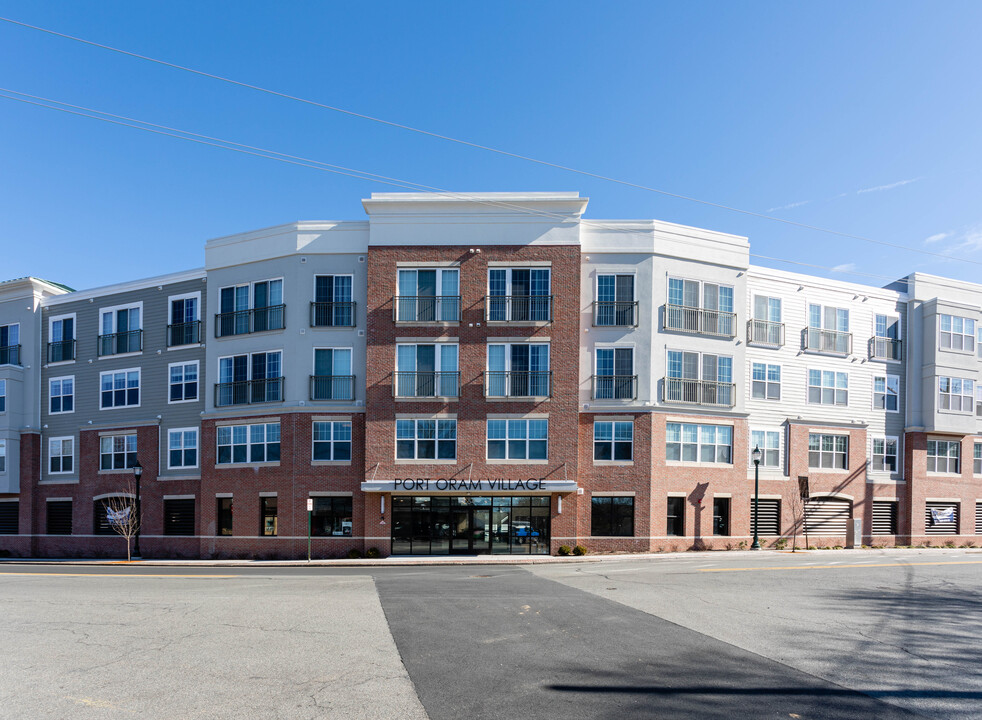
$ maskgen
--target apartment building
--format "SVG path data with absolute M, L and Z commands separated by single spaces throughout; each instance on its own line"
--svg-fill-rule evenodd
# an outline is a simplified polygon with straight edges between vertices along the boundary
M 140 466 L 144 556 L 293 557 L 328 557 L 375 548 L 387 554 L 548 554 L 578 543 L 600 553 L 747 546 L 755 524 L 766 546 L 797 535 L 810 544 L 964 542 L 982 533 L 982 451 L 981 286 L 917 274 L 880 288 L 751 266 L 747 238 L 663 222 L 584 219 L 588 200 L 575 193 L 486 193 L 464 196 L 382 192 L 362 201 L 367 221 L 294 223 L 208 241 L 204 269 L 79 292 L 31 278 L 0 284 L 0 552 L 48 556 L 119 555 L 125 548 L 105 518 L 110 498 L 134 495 L 134 467 Z M 754 448 L 759 448 L 759 510 L 754 514 Z

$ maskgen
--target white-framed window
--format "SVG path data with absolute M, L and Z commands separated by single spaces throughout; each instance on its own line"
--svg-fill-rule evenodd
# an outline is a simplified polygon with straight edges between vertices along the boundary
M 0 440 L 0 472 L 6 472 L 6 440 Z
M 169 387 L 168 404 L 196 401 L 199 395 L 199 361 L 172 363 L 168 365 L 168 378 Z
M 813 351 L 843 354 L 851 353 L 851 344 L 849 310 L 845 308 L 841 308 L 809 303 L 808 308 L 808 324 L 806 348 Z
M 225 464 L 260 462 L 276 462 L 280 460 L 280 422 L 236 425 L 226 425 L 217 427 L 217 464 Z
M 140 397 L 141 373 L 140 367 L 122 370 L 108 371 L 100 373 L 100 409 L 105 409 L 129 407 L 140 407 Z
M 54 363 L 74 361 L 75 357 L 74 347 L 75 341 L 75 332 L 76 314 L 72 314 L 48 317 L 48 347 L 47 362 Z
M 755 399 L 781 400 L 781 365 L 775 364 L 752 362 L 751 397 Z
M 134 467 L 137 462 L 137 434 L 126 434 L 122 435 L 104 436 L 100 437 L 100 470 L 107 470 L 126 469 Z
M 976 385 L 976 400 L 975 409 L 976 415 L 982 417 L 982 384 L 978 383 Z
M 271 330 L 284 329 L 283 281 L 282 277 L 224 287 L 219 290 L 219 312 L 217 333 L 218 337 Z
M 886 376 L 874 376 L 873 381 L 873 408 L 885 410 L 888 412 L 899 412 L 899 402 L 900 380 L 899 376 L 888 375 Z
M 810 433 L 808 437 L 809 447 L 809 468 L 818 469 L 848 469 L 848 453 L 849 437 L 845 435 Z
M 6 411 L 6 379 L 0 379 L 0 414 Z
M 671 422 L 666 424 L 666 459 L 670 461 L 713 463 L 732 464 L 733 427 L 723 425 L 705 425 Z
M 974 319 L 942 314 L 939 317 L 939 345 L 940 349 L 970 352 L 975 353 L 976 325 Z
M 140 352 L 142 348 L 142 318 L 143 302 L 110 307 L 100 309 L 100 341 L 99 354 L 103 356 L 108 355 Z
M 733 405 L 733 358 L 729 356 L 668 349 L 667 353 L 665 398 L 669 401 L 717 405 Z
M 960 441 L 933 440 L 929 439 L 927 443 L 927 471 L 941 473 L 960 474 Z
M 545 267 L 526 268 L 516 267 L 514 268 L 489 268 L 488 280 L 487 320 L 493 322 L 513 321 L 547 322 L 551 320 L 551 268 Z
M 168 430 L 168 467 L 172 469 L 179 468 L 196 468 L 198 464 L 198 428 L 177 428 Z
M 168 301 L 169 308 L 168 329 L 168 347 L 197 344 L 201 342 L 200 325 L 200 291 L 181 295 L 169 296 Z
M 487 397 L 545 397 L 550 395 L 550 343 L 515 343 L 509 344 L 489 343 L 487 347 L 487 358 L 488 366 L 486 387 Z
M 49 474 L 69 474 L 73 472 L 74 468 L 73 455 L 74 441 L 74 437 L 55 437 L 49 438 L 48 445 L 48 460 L 49 458 L 48 470 Z
M 427 419 L 396 419 L 396 458 L 424 460 L 428 459 L 449 460 L 456 459 L 457 447 L 457 419 L 425 418 Z
M 597 346 L 595 350 L 595 373 L 593 395 L 595 399 L 634 399 L 636 394 L 634 363 L 634 347 Z
M 460 301 L 459 268 L 415 268 L 397 270 L 396 321 L 401 322 L 458 322 L 460 318 Z
M 49 414 L 70 413 L 74 412 L 74 376 L 63 376 L 65 377 L 49 378 Z
M 760 466 L 767 468 L 781 468 L 781 450 L 782 430 L 751 430 L 750 448 L 751 452 L 755 448 L 759 448 L 761 452 Z M 751 456 L 751 466 L 753 464 Z
M 982 442 L 975 442 L 973 445 L 973 473 L 976 475 L 982 475 Z
M 897 437 L 881 437 L 872 439 L 872 471 L 896 473 L 898 468 L 898 449 L 899 443 Z
M 278 402 L 283 399 L 282 352 L 278 350 L 223 357 L 219 357 L 219 384 L 217 405 L 222 406 L 261 402 Z
M 402 397 L 455 397 L 459 394 L 458 343 L 433 343 L 431 344 L 398 344 L 396 348 L 396 395 Z
M 755 294 L 753 300 L 753 319 L 770 323 L 782 323 L 782 299 L 778 297 L 774 297 Z
M 354 377 L 352 373 L 352 364 L 353 348 L 330 347 L 332 348 L 314 348 L 311 400 L 354 400 Z
M 0 325 L 0 365 L 21 365 L 19 349 L 20 342 L 19 335 L 19 323 Z
M 938 407 L 942 410 L 971 413 L 974 409 L 975 384 L 972 379 L 939 376 L 938 381 L 939 403 Z
M 808 403 L 844 406 L 848 406 L 848 373 L 842 372 L 813 369 L 808 369 Z
M 633 437 L 634 425 L 633 421 L 598 421 L 594 421 L 594 461 L 633 461 Z
M 313 451 L 312 460 L 317 461 L 350 461 L 352 452 L 352 425 L 350 421 L 314 421 L 313 426 Z
M 668 301 L 670 305 L 731 313 L 733 312 L 733 303 L 734 291 L 733 286 L 674 277 L 670 277 L 668 287 Z
M 314 305 L 311 323 L 313 327 L 353 327 L 355 323 L 354 310 L 354 304 L 352 300 L 353 275 L 333 274 L 335 275 L 315 275 L 314 280 Z
M 596 281 L 596 298 L 597 302 L 594 314 L 594 325 L 599 327 L 606 326 L 634 326 L 638 320 L 635 316 L 635 275 L 631 273 L 598 273 Z
M 515 459 L 544 460 L 548 458 L 548 419 L 487 419 L 487 456 L 489 460 L 502 459 Z

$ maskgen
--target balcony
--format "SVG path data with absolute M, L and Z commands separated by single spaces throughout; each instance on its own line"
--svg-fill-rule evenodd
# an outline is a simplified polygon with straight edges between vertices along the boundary
M 350 401 L 354 399 L 354 385 L 355 375 L 336 375 L 322 376 L 310 376 L 310 400 L 315 401 Z
M 514 295 L 506 296 L 485 296 L 486 312 L 486 321 L 491 322 L 552 322 L 553 295 L 518 296 Z
M 747 321 L 747 344 L 762 345 L 776 347 L 783 347 L 785 339 L 785 325 L 782 323 L 754 319 Z
M 551 397 L 551 371 L 516 371 L 512 372 L 496 371 L 485 372 L 485 398 L 518 398 Z
M 285 304 L 216 314 L 216 338 L 274 330 L 282 330 L 285 326 Z
M 852 333 L 814 328 L 806 328 L 803 332 L 803 350 L 810 352 L 843 355 L 851 355 L 852 347 Z
M 879 337 L 870 338 L 869 345 L 869 357 L 873 360 L 901 361 L 902 357 L 902 340 Z
M 47 348 L 47 362 L 52 363 L 62 362 L 75 360 L 75 340 L 67 340 L 61 341 L 49 342 Z
M 284 377 L 224 383 L 215 384 L 215 407 L 223 407 L 241 405 L 279 402 L 283 401 L 283 393 Z
M 735 400 L 735 384 L 694 379 L 672 378 L 663 378 L 663 402 L 673 404 L 688 404 L 717 407 L 733 407 Z
M 594 301 L 593 306 L 593 327 L 636 327 L 638 323 L 638 301 Z
M 193 321 L 189 322 L 176 324 L 171 324 L 167 326 L 167 337 L 168 347 L 174 347 L 186 345 L 193 345 L 201 343 L 201 321 Z
M 0 346 L 0 365 L 21 365 L 20 354 L 21 345 L 16 345 Z
M 143 330 L 133 330 L 131 331 L 101 335 L 98 336 L 99 356 L 105 356 L 137 352 L 142 351 L 143 347 L 142 343 L 143 335 Z
M 459 397 L 459 372 L 397 372 L 393 373 L 393 396 L 400 398 L 409 398 L 413 397 L 426 398 Z
M 730 338 L 735 337 L 736 313 L 676 305 L 667 302 L 665 309 L 665 317 L 664 326 L 665 330 Z
M 592 399 L 597 400 L 611 399 L 624 400 L 632 400 L 637 398 L 637 375 L 593 375 L 592 380 Z
M 398 296 L 393 298 L 393 318 L 395 322 L 404 323 L 425 323 L 460 322 L 461 296 Z
M 310 302 L 310 327 L 355 327 L 355 302 Z

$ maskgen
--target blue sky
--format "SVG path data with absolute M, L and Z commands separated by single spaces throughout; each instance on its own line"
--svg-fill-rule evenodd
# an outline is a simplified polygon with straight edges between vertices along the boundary
M 982 280 L 982 43 L 982 3 L 640 2 L 357 3 L 325 2 L 0 2 L 1 16 L 385 119 L 688 196 L 947 255 L 943 259 L 793 227 L 492 154 L 267 95 L 0 22 L 0 87 L 454 191 L 575 190 L 591 198 L 587 216 L 602 219 L 654 218 L 750 236 L 753 253 L 896 278 L 915 270 L 972 280 Z M 200 266 L 206 239 L 295 220 L 364 219 L 359 199 L 389 186 L 234 153 L 0 99 L 0 277 L 36 275 L 82 288 Z M 881 280 L 757 260 L 760 264 L 879 284 Z

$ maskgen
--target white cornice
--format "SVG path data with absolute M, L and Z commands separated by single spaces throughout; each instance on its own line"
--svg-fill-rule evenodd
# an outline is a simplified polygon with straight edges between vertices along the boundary
M 810 288 L 838 291 L 864 295 L 880 299 L 898 301 L 905 301 L 909 298 L 906 293 L 881 287 L 837 280 L 761 266 L 751 265 L 748 270 L 748 282 L 752 284 L 755 278 L 793 283 Z
M 113 295 L 183 282 L 203 279 L 207 276 L 203 267 L 197 269 L 140 279 L 112 285 L 104 286 L 43 299 L 41 304 L 46 307 Z

